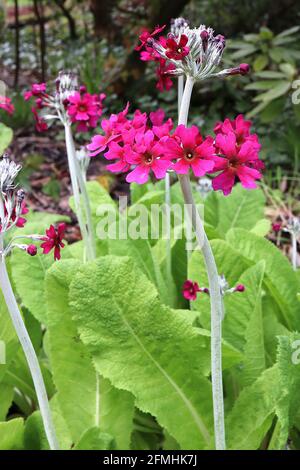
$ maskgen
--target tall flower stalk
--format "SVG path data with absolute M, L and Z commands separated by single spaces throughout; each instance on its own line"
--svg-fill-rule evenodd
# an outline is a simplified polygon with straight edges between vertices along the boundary
M 86 188 L 86 186 L 76 153 L 72 132 L 70 124 L 67 121 L 64 126 L 65 130 L 65 138 L 68 161 L 73 194 L 74 198 L 75 211 L 77 215 L 85 248 L 85 260 L 90 261 L 96 258 L 95 244 L 89 199 Z
M 92 157 L 104 152 L 105 159 L 115 162 L 107 165 L 107 169 L 115 173 L 120 172 L 127 173 L 126 181 L 144 185 L 152 175 L 157 179 L 166 178 L 166 202 L 170 203 L 170 182 L 167 174 L 169 170 L 177 173 L 185 201 L 199 245 L 202 249 L 210 286 L 201 291 L 209 292 L 211 299 L 211 366 L 215 439 L 216 450 L 225 450 L 224 400 L 223 395 L 221 346 L 222 342 L 223 291 L 215 260 L 200 216 L 194 202 L 189 175 L 191 170 L 197 178 L 210 174 L 214 174 L 211 185 L 214 190 L 222 190 L 225 196 L 230 194 L 237 178 L 246 189 L 254 189 L 264 166 L 259 157 L 260 145 L 256 134 L 250 134 L 251 121 L 245 121 L 241 114 L 233 120 L 227 119 L 223 122 L 217 122 L 214 128 L 216 137 L 208 136 L 203 138 L 197 126 L 187 127 L 190 103 L 194 83 L 216 77 L 222 78 L 231 75 L 245 75 L 249 70 L 248 64 L 241 64 L 237 67 L 217 71 L 225 46 L 225 38 L 221 35 L 215 35 L 213 30 L 202 25 L 198 28 L 190 28 L 185 20 L 181 18 L 173 21 L 173 30 L 165 37 L 155 38 L 165 27 L 157 27 L 153 32 L 145 31 L 138 37 L 141 43 L 136 49 L 141 51 L 141 59 L 159 64 L 159 75 L 158 90 L 164 86 L 167 90 L 173 85 L 169 80 L 170 76 L 179 76 L 179 122 L 177 128 L 172 131 L 173 123 L 171 119 L 166 120 L 162 109 L 148 114 L 135 110 L 132 120 L 127 118 L 128 106 L 120 113 L 101 122 L 102 133 L 94 136 L 88 148 Z M 197 292 L 197 285 L 189 281 L 184 286 L 184 296 L 188 299 Z M 186 78 L 183 95 L 181 100 L 181 86 Z
M 55 244 L 49 237 L 42 235 L 35 235 L 23 237 L 19 236 L 13 237 L 9 244 L 5 247 L 4 235 L 14 227 L 21 226 L 26 220 L 20 217 L 24 212 L 24 191 L 15 189 L 14 181 L 21 167 L 10 161 L 8 157 L 4 156 L 0 163 L 0 254 L 0 287 L 2 291 L 7 308 L 27 361 L 33 381 L 41 414 L 47 439 L 51 450 L 58 450 L 59 447 L 51 415 L 46 389 L 37 356 L 26 328 L 13 291 L 6 267 L 6 258 L 13 249 L 20 249 L 33 256 L 37 253 L 37 249 L 36 245 L 18 244 L 20 238 L 30 239 L 34 241 L 42 241 L 52 248 L 56 247 L 58 253 L 62 243 L 58 238 Z M 54 233 L 56 237 L 56 232 L 53 226 Z
M 46 90 L 46 84 L 34 84 L 31 89 L 25 93 L 25 99 L 27 100 L 33 97 L 36 99 L 36 108 L 32 108 L 36 121 L 36 126 L 39 131 L 45 131 L 48 127 L 47 123 L 58 119 L 64 125 L 66 148 L 73 195 L 74 199 L 75 211 L 77 215 L 84 245 L 84 260 L 88 261 L 95 259 L 96 255 L 95 240 L 89 198 L 87 193 L 86 184 L 77 156 L 72 131 L 72 125 L 76 125 L 78 131 L 85 132 L 90 129 L 96 127 L 98 120 L 102 113 L 102 102 L 105 97 L 103 94 L 97 95 L 90 95 L 84 86 L 79 87 L 78 82 L 77 75 L 70 72 L 60 72 L 56 82 L 56 90 L 54 94 L 49 94 Z
M 223 301 L 220 288 L 218 271 L 211 247 L 204 229 L 203 223 L 199 214 L 193 198 L 189 175 L 178 175 L 179 180 L 185 203 L 192 208 L 192 222 L 198 242 L 202 250 L 208 276 L 209 284 L 211 307 L 211 370 L 214 418 L 215 443 L 216 450 L 225 450 L 226 446 L 225 441 L 224 408 L 222 372 L 222 329 Z M 187 126 L 189 109 L 194 82 L 193 77 L 187 77 L 180 109 L 178 125 L 182 124 Z

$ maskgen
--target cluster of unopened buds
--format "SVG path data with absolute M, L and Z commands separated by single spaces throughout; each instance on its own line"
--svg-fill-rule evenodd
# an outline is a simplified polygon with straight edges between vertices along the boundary
M 75 124 L 77 132 L 86 132 L 96 127 L 102 114 L 103 106 L 103 101 L 106 97 L 104 93 L 96 94 L 90 94 L 84 85 L 79 86 L 77 74 L 70 72 L 60 72 L 58 77 L 55 82 L 55 90 L 51 95 L 47 91 L 47 86 L 45 83 L 33 84 L 30 90 L 24 93 L 24 97 L 26 101 L 32 98 L 35 98 L 35 106 L 31 108 L 35 118 L 37 131 L 41 132 L 47 130 L 48 126 L 47 122 L 59 119 L 64 124 Z
M 22 167 L 11 160 L 7 153 L 3 157 L 0 161 L 0 234 L 2 239 L 7 232 L 11 231 L 14 227 L 23 228 L 27 220 L 22 216 L 29 213 L 25 203 L 25 194 L 22 189 L 18 189 L 15 183 L 16 178 L 21 168 Z M 10 254 L 13 249 L 20 249 L 27 252 L 29 255 L 34 256 L 37 254 L 38 248 L 34 243 L 29 244 L 19 243 L 19 240 L 29 240 L 33 242 L 39 242 L 44 254 L 48 254 L 53 248 L 54 252 L 54 260 L 60 260 L 60 251 L 64 246 L 63 240 L 65 229 L 65 224 L 59 224 L 56 229 L 52 224 L 44 235 L 37 234 L 27 235 L 17 235 L 12 237 L 7 245 L 0 248 L 0 256 L 3 258 Z
M 165 26 L 157 26 L 152 33 L 147 30 L 143 30 L 139 37 L 140 43 L 135 49 L 140 52 L 141 61 L 155 61 L 158 65 L 156 73 L 158 79 L 157 88 L 161 91 L 164 89 L 169 90 L 172 86 L 172 82 L 171 77 L 182 75 L 189 76 L 198 81 L 207 79 L 211 77 L 222 77 L 232 75 L 246 75 L 249 71 L 249 65 L 243 63 L 236 67 L 217 71 L 219 65 L 225 48 L 225 37 L 221 35 L 215 35 L 213 29 L 204 25 L 194 28 L 190 28 L 188 22 L 183 18 L 177 18 L 171 22 L 171 31 L 165 36 L 159 35 L 165 28 Z
M 182 292 L 183 297 L 187 300 L 192 301 L 196 300 L 198 293 L 203 293 L 209 295 L 210 293 L 208 287 L 199 287 L 198 283 L 191 280 L 186 280 L 183 285 Z M 219 276 L 219 281 L 221 293 L 223 297 L 226 295 L 231 294 L 237 292 L 244 292 L 246 288 L 243 284 L 239 284 L 234 287 L 230 288 L 228 283 L 226 280 L 224 275 Z
M 172 119 L 166 119 L 163 111 L 159 110 L 148 115 L 136 109 L 132 119 L 127 118 L 128 106 L 118 114 L 111 115 L 109 119 L 102 120 L 101 126 L 103 133 L 93 137 L 92 142 L 87 146 L 90 157 L 104 152 L 105 159 L 114 162 L 107 165 L 108 170 L 114 172 L 127 172 L 126 181 L 142 184 L 146 182 L 152 172 L 157 179 L 165 178 L 167 171 L 173 171 L 179 174 L 186 174 L 191 170 L 197 178 L 210 174 L 214 174 L 212 185 L 214 190 L 222 190 L 225 196 L 230 193 L 237 177 L 245 188 L 250 189 L 256 188 L 256 180 L 261 179 L 261 171 L 265 166 L 259 158 L 260 146 L 257 135 L 250 132 L 251 122 L 244 119 L 242 115 L 233 120 L 227 119 L 223 122 L 218 122 L 214 129 L 215 136 L 202 137 L 197 127 L 193 126 L 189 128 L 181 124 L 174 130 Z

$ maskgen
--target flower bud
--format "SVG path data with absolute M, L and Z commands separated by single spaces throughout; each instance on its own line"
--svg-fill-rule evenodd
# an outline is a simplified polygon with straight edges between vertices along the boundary
M 223 75 L 245 75 L 249 73 L 250 69 L 250 68 L 249 64 L 244 63 L 242 64 L 241 64 L 237 67 L 236 67 L 229 69 L 225 69 L 225 70 L 221 72 Z
M 240 73 L 241 75 L 245 75 L 249 73 L 250 72 L 250 68 L 249 64 L 245 63 L 243 63 L 239 65 Z
M 238 292 L 244 292 L 245 290 L 245 286 L 243 284 L 239 284 L 235 287 L 235 291 Z
M 27 250 L 26 250 L 29 255 L 31 256 L 35 256 L 37 253 L 37 247 L 35 245 L 31 244 L 32 245 L 28 245 Z
M 277 223 L 273 223 L 272 226 L 272 230 L 277 233 L 282 229 L 282 225 L 281 222 L 275 222 Z
M 207 41 L 209 36 L 209 34 L 207 30 L 203 30 L 202 32 L 201 30 L 200 36 L 203 41 Z

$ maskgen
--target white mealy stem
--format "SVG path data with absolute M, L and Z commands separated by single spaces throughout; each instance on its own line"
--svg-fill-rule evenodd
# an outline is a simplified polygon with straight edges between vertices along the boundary
M 82 236 L 85 247 L 87 260 L 92 260 L 96 258 L 95 247 L 92 224 L 90 206 L 85 184 L 77 158 L 70 124 L 65 124 L 65 137 L 69 168 L 73 193 L 74 197 L 75 209 L 81 231 Z
M 7 271 L 4 257 L 0 255 L 0 286 L 13 324 L 18 337 L 21 344 L 30 370 L 34 385 L 42 418 L 46 434 L 49 444 L 51 450 L 58 450 L 59 447 L 53 424 L 46 390 L 38 360 L 33 346 L 27 331 L 19 309 L 15 298 Z M 0 235 L 0 253 L 3 249 L 3 235 Z
M 297 238 L 296 234 L 292 232 L 291 234 L 292 242 L 292 265 L 294 270 L 296 271 L 297 269 Z
M 166 270 L 167 280 L 170 287 L 172 282 L 172 263 L 171 240 L 171 205 L 170 182 L 170 175 L 167 171 L 165 179 L 165 195 L 166 217 L 166 225 L 167 229 L 166 238 Z
M 185 202 L 190 207 L 192 207 L 192 222 L 196 235 L 198 243 L 202 250 L 208 276 L 210 293 L 211 311 L 211 369 L 214 417 L 215 443 L 216 450 L 225 450 L 226 446 L 225 441 L 224 406 L 222 375 L 222 323 L 223 301 L 220 289 L 218 271 L 212 250 L 204 229 L 203 223 L 197 209 L 193 198 L 189 175 L 178 175 Z M 181 105 L 178 124 L 182 124 L 187 125 L 190 102 L 194 83 L 192 78 L 188 77 L 186 81 L 184 92 Z
M 181 103 L 184 89 L 184 76 L 182 75 L 181 74 L 178 78 L 178 114 L 179 112 L 181 107 Z

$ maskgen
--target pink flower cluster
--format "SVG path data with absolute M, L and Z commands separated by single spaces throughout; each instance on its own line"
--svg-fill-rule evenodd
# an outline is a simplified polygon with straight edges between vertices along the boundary
M 151 45 L 152 39 L 165 29 L 165 25 L 161 27 L 157 26 L 151 34 L 148 30 L 143 30 L 139 37 L 140 43 L 134 50 L 140 51 L 140 57 L 142 61 L 153 61 L 157 63 L 156 73 L 157 79 L 156 87 L 159 91 L 170 90 L 173 85 L 173 82 L 170 76 L 170 72 L 175 70 L 175 65 L 162 58 L 160 54 Z M 178 43 L 174 38 L 166 38 L 163 36 L 158 37 L 158 41 L 166 50 L 166 55 L 169 59 L 173 58 L 177 60 L 181 59 L 187 55 L 189 51 L 188 47 L 186 45 L 188 40 L 186 36 L 182 35 Z
M 81 86 L 80 89 L 64 99 L 63 105 L 72 123 L 75 123 L 77 132 L 87 132 L 97 126 L 100 116 L 101 118 L 103 107 L 103 102 L 106 96 L 105 94 L 88 94 L 85 86 Z M 40 84 L 33 84 L 30 90 L 24 93 L 24 97 L 26 101 L 32 98 L 35 98 L 35 105 L 32 110 L 36 123 L 36 129 L 40 132 L 46 131 L 48 127 L 47 124 L 43 118 L 39 113 L 40 110 L 53 107 L 53 99 L 46 91 L 46 86 L 45 82 Z M 53 115 L 53 112 L 51 113 L 49 108 L 49 113 Z
M 206 174 L 214 174 L 212 187 L 216 190 L 222 190 L 225 196 L 230 193 L 237 178 L 245 188 L 250 189 L 257 187 L 255 181 L 261 178 L 261 171 L 264 167 L 263 163 L 259 158 L 260 145 L 256 134 L 250 134 L 251 121 L 245 121 L 242 115 L 233 120 L 226 119 L 215 126 L 215 138 L 211 136 L 203 137 L 196 126 L 186 127 L 180 124 L 172 133 L 173 123 L 171 119 L 165 120 L 165 113 L 161 110 L 152 113 L 148 116 L 139 110 L 135 111 L 132 119 L 127 118 L 128 106 L 118 115 L 111 115 L 109 119 L 103 120 L 101 124 L 104 134 L 94 136 L 91 143 L 87 146 L 91 157 L 104 152 L 104 158 L 114 162 L 108 165 L 107 169 L 113 172 L 129 172 L 126 178 L 127 182 L 145 183 L 148 179 L 151 171 L 157 179 L 165 178 L 167 170 L 172 170 L 179 174 L 186 174 L 191 170 L 196 177 L 200 177 Z
M 111 115 L 109 119 L 102 121 L 101 126 L 105 135 L 98 135 L 94 136 L 91 143 L 87 147 L 90 152 L 90 156 L 94 156 L 105 151 L 104 156 L 107 160 L 114 160 L 115 162 L 107 166 L 107 169 L 113 172 L 129 172 L 126 178 L 128 182 L 136 182 L 142 184 L 147 181 L 151 170 L 157 179 L 165 178 L 166 172 L 172 163 L 169 158 L 162 154 L 163 150 L 161 146 L 162 142 L 169 137 L 173 124 L 171 119 L 165 120 L 165 115 L 162 109 L 156 112 L 150 113 L 149 118 L 146 113 L 142 113 L 140 110 L 136 110 L 132 119 L 127 119 L 128 108 L 128 104 L 123 111 L 116 115 Z
M 218 122 L 214 129 L 216 135 L 215 144 L 216 152 L 214 172 L 220 172 L 218 176 L 213 179 L 213 186 L 214 190 L 222 190 L 224 195 L 228 195 L 231 191 L 237 177 L 245 189 L 252 189 L 256 188 L 255 180 L 261 179 L 261 170 L 264 169 L 264 164 L 259 158 L 259 152 L 261 147 L 257 135 L 250 133 L 251 121 L 245 121 L 243 115 L 240 115 L 234 120 L 227 119 L 223 122 Z
M 0 109 L 2 109 L 8 113 L 8 114 L 12 115 L 15 109 L 10 98 L 9 97 L 1 96 L 0 94 Z
M 90 94 L 86 92 L 86 88 L 82 86 L 79 91 L 72 95 L 68 99 L 68 103 L 66 103 L 67 111 L 71 119 L 72 123 L 76 123 L 78 132 L 86 132 L 93 128 L 97 126 L 99 118 L 102 114 L 103 106 L 103 100 L 105 99 L 106 95 L 102 93 L 100 95 L 96 94 Z

